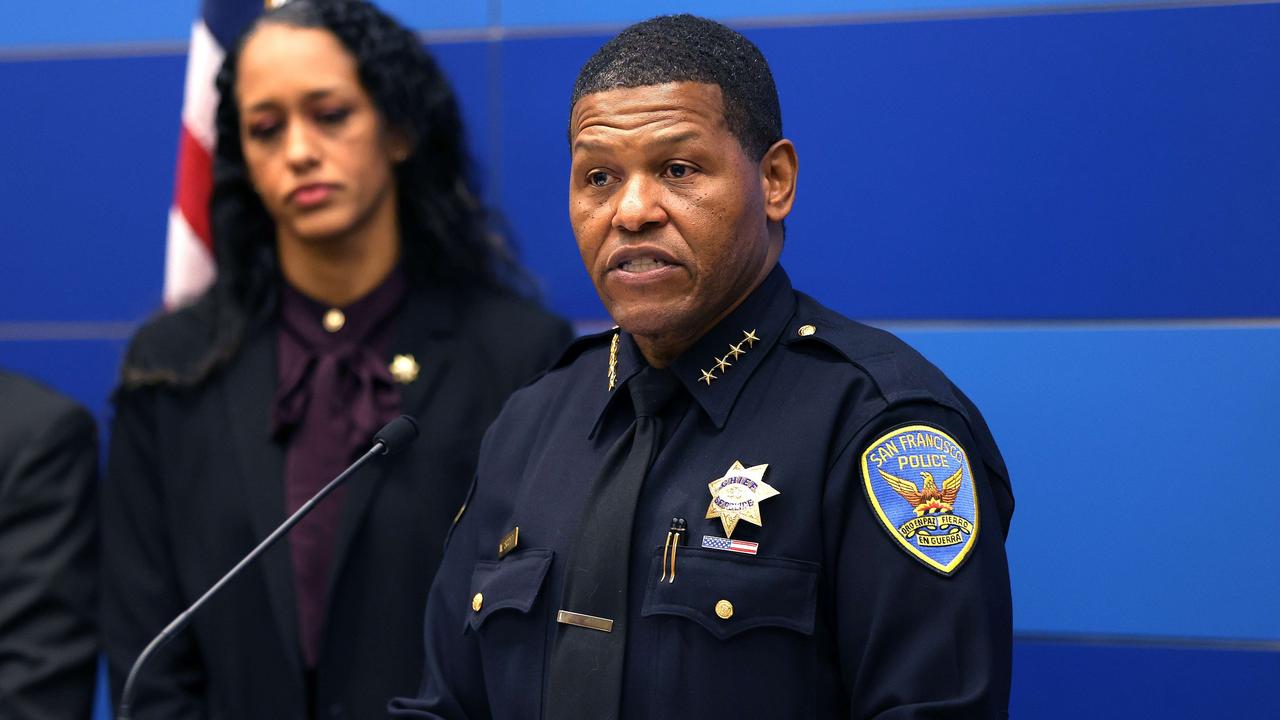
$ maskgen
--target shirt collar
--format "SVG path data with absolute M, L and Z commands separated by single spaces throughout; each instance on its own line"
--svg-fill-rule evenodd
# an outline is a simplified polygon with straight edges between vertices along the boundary
M 718 428 L 723 428 L 735 402 L 749 378 L 779 339 L 795 308 L 795 299 L 789 279 L 781 265 L 777 265 L 757 288 L 734 310 L 679 357 L 670 366 L 689 394 Z M 612 390 L 607 387 L 607 370 L 601 373 L 602 388 L 607 394 L 601 403 L 592 431 L 593 436 L 608 407 L 627 381 L 647 365 L 633 337 L 624 331 L 616 330 L 616 381 Z
M 349 344 L 365 344 L 392 317 L 406 295 L 407 286 L 402 269 L 396 267 L 384 281 L 366 295 L 344 307 L 334 307 L 310 298 L 286 282 L 282 283 L 280 298 L 280 316 L 282 328 L 295 338 L 301 346 L 314 352 Z M 340 323 L 334 321 L 334 317 L 341 318 Z

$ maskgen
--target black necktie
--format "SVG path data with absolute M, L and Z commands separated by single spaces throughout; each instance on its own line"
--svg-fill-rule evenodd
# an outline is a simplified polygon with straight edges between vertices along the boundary
M 627 623 L 628 564 L 635 509 L 647 471 L 659 447 L 663 430 L 658 415 L 680 386 L 672 371 L 647 367 L 627 382 L 637 418 L 607 453 L 600 472 L 593 482 L 581 517 L 578 534 L 569 556 L 555 642 L 551 653 L 545 717 L 549 720 L 568 718 L 612 719 L 619 716 Z

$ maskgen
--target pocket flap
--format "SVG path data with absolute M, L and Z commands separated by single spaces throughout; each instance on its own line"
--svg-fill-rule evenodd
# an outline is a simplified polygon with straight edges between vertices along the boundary
M 472 611 L 467 620 L 473 630 L 478 629 L 492 613 L 506 609 L 512 609 L 527 614 L 536 600 L 552 560 L 553 551 L 549 549 L 527 548 L 496 561 L 478 561 L 474 570 L 471 582 Z
M 693 620 L 722 640 L 756 627 L 778 627 L 809 635 L 814 632 L 819 565 L 813 562 L 764 556 L 742 557 L 717 551 L 683 547 L 678 551 L 675 582 L 661 581 L 662 549 L 655 550 L 641 614 L 646 617 L 656 615 L 673 615 Z

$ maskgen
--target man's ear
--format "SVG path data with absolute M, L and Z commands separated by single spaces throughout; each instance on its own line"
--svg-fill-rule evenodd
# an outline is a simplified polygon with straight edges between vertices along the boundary
M 764 155 L 759 164 L 764 197 L 766 214 L 770 222 L 782 222 L 790 212 L 794 202 L 798 172 L 798 160 L 795 148 L 792 142 L 784 138 L 773 144 Z

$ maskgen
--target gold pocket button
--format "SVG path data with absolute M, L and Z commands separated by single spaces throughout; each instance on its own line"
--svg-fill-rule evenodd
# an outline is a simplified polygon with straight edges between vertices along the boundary
M 478 613 L 481 609 L 483 605 L 483 594 L 478 592 L 473 596 L 471 606 L 473 611 Z
M 715 608 L 716 615 L 723 620 L 728 620 L 733 616 L 734 612 L 733 604 L 730 601 L 722 599 L 716 603 Z

